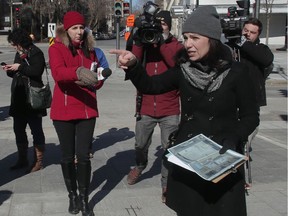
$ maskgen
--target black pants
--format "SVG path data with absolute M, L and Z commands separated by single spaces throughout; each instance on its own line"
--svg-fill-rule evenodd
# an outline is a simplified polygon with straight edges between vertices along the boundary
M 53 123 L 57 133 L 59 140 L 62 153 L 62 163 L 69 163 L 74 162 L 75 156 L 76 154 L 78 162 L 84 162 L 89 160 L 89 155 L 90 151 L 89 150 L 93 139 L 93 135 L 96 121 L 96 117 L 91 119 L 86 119 L 66 121 L 62 121 L 54 120 Z
M 33 137 L 33 145 L 44 145 L 45 143 L 45 138 L 42 125 L 42 116 L 32 116 L 22 117 L 17 116 L 13 117 L 13 127 L 16 139 L 16 143 L 19 144 L 27 144 L 28 140 L 26 131 L 27 123 L 31 129 L 31 133 Z

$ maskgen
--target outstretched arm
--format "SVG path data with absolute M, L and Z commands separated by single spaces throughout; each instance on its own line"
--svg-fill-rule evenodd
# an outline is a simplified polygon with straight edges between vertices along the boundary
M 128 77 L 134 85 L 141 93 L 154 95 L 157 94 L 161 94 L 169 91 L 174 90 L 179 88 L 179 80 L 180 74 L 178 70 L 174 68 L 170 68 L 164 73 L 158 75 L 152 76 L 148 76 L 144 68 L 137 59 L 130 51 L 124 50 L 111 50 L 109 53 L 118 55 L 118 62 L 119 66 L 127 72 Z
M 137 59 L 135 55 L 131 52 L 126 50 L 121 50 L 113 49 L 112 51 L 111 49 L 109 53 L 118 55 L 118 64 L 120 68 L 124 69 L 128 69 L 128 67 L 132 67 L 136 65 L 137 63 Z

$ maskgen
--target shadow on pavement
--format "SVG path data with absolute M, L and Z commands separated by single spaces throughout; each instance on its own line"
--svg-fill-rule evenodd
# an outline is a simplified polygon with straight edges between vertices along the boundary
M 106 162 L 106 164 L 96 170 L 92 174 L 92 180 L 90 184 L 90 191 L 99 190 L 93 197 L 90 201 L 91 206 L 94 206 L 102 199 L 122 180 L 125 175 L 129 172 L 131 164 L 134 163 L 134 149 L 116 153 L 113 157 L 109 158 Z M 92 149 L 93 153 L 100 150 L 116 144 L 116 143 L 124 141 L 132 138 L 136 135 L 126 127 L 121 129 L 112 128 L 107 132 L 97 136 L 93 143 Z M 100 185 L 105 184 L 102 186 Z
M 4 121 L 8 119 L 10 117 L 9 114 L 9 110 L 10 106 L 6 106 L 4 107 L 0 107 L 0 121 Z
M 53 164 L 60 164 L 61 160 L 61 151 L 60 146 L 59 144 L 51 143 L 46 143 L 46 148 L 44 156 L 44 169 L 49 166 Z M 31 153 L 29 154 L 33 154 L 33 148 L 31 148 Z M 32 156 L 31 157 L 32 159 Z
M 97 136 L 92 143 L 93 147 L 92 146 L 93 153 L 100 150 L 108 147 L 113 145 L 118 142 L 124 141 L 133 138 L 135 135 L 135 133 L 131 131 L 130 131 L 128 127 L 123 127 L 125 128 L 116 129 L 118 128 L 112 128 L 108 130 L 108 132 L 102 134 Z
M 287 97 L 287 89 L 280 89 L 279 91 L 282 96 Z
M 280 116 L 283 121 L 287 121 L 287 115 L 280 115 Z
M 3 203 L 11 197 L 12 193 L 12 191 L 8 190 L 1 190 L 0 193 L 0 207 L 2 204 Z
M 0 187 L 10 182 L 27 174 L 26 171 L 29 167 L 26 167 L 22 169 L 16 170 L 10 170 L 10 167 L 16 163 L 18 158 L 18 154 L 16 148 L 16 143 L 15 145 L 15 152 L 11 154 L 0 160 L 0 166 L 1 174 L 0 183 Z M 52 164 L 56 164 L 60 163 L 60 158 L 61 156 L 59 146 L 55 146 L 57 145 L 53 143 L 47 143 L 46 146 L 46 151 L 44 157 L 44 169 L 50 165 Z M 33 161 L 34 157 L 34 149 L 32 146 L 28 148 L 28 155 L 29 165 L 31 165 Z
M 151 169 L 147 170 L 148 171 L 144 170 L 143 174 L 140 176 L 139 181 L 142 181 L 144 179 L 152 178 L 153 176 L 158 175 L 161 171 L 161 164 L 164 151 L 163 150 L 161 147 L 162 146 L 157 146 L 156 150 L 157 150 L 155 154 L 156 158 L 153 162 Z M 159 180 L 159 188 L 160 186 L 160 178 Z
M 131 146 L 131 149 L 118 152 L 112 157 L 107 160 L 106 164 L 96 170 L 92 174 L 92 180 L 90 186 L 90 191 L 98 190 L 91 198 L 90 203 L 93 207 L 105 197 L 119 184 L 128 173 L 130 171 L 130 167 L 135 165 L 135 154 L 133 146 Z M 128 128 L 123 128 L 118 130 L 115 128 L 111 128 L 108 132 L 98 136 L 93 145 L 94 146 L 93 151 L 98 151 L 103 148 L 113 145 L 120 141 L 126 140 L 134 137 L 134 132 L 130 132 Z M 139 179 L 140 182 L 144 179 L 152 178 L 154 176 L 159 174 L 161 170 L 161 164 L 163 152 L 162 148 L 159 145 L 155 154 L 156 158 L 153 162 L 152 166 L 149 170 L 145 170 Z M 159 180 L 159 186 L 160 184 L 160 178 Z
M 90 185 L 90 189 L 91 191 L 98 190 L 95 195 L 91 198 L 90 203 L 93 207 L 113 190 L 123 178 L 130 171 L 130 167 L 134 161 L 134 149 L 132 150 L 133 149 L 125 151 L 116 153 L 116 155 L 112 157 L 107 160 L 106 164 L 94 171 L 92 175 L 92 180 Z

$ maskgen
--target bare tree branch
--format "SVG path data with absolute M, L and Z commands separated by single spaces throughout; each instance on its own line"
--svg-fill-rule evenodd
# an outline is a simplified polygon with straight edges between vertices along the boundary
M 269 43 L 270 21 L 271 19 L 272 9 L 274 1 L 275 0 L 264 0 L 263 6 L 264 12 L 265 10 L 266 20 L 266 40 L 265 42 L 267 46 Z

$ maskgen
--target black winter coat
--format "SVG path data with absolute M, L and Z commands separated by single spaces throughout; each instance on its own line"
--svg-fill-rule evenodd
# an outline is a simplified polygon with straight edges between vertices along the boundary
M 43 87 L 42 76 L 43 72 L 45 68 L 45 60 L 43 52 L 39 48 L 33 45 L 29 49 L 27 58 L 22 60 L 17 52 L 13 63 L 19 63 L 20 65 L 17 72 L 11 71 L 7 71 L 7 76 L 13 78 L 11 86 L 11 101 L 9 113 L 10 116 L 21 116 L 25 117 L 30 116 L 46 116 L 47 114 L 46 109 L 41 109 L 37 110 L 33 109 L 27 102 L 28 86 L 28 81 L 27 77 L 31 78 L 30 79 L 31 86 L 38 87 Z M 27 65 L 26 59 L 30 63 Z
M 273 64 L 274 56 L 272 52 L 269 47 L 264 44 L 260 43 L 259 39 L 254 42 L 247 41 L 239 48 L 240 52 L 240 61 L 248 66 L 249 70 L 249 74 L 252 80 L 256 95 L 257 102 L 259 106 L 266 106 L 267 104 L 266 99 L 266 95 L 265 82 L 268 74 L 265 74 L 264 70 Z
M 186 80 L 180 67 L 173 68 L 158 76 L 148 77 L 140 64 L 127 71 L 129 77 L 138 90 L 146 94 L 157 94 L 179 88 L 181 100 L 181 117 L 180 130 L 176 140 L 176 144 L 187 140 L 201 133 L 209 137 L 221 145 L 224 139 L 237 140 L 237 151 L 242 153 L 243 149 L 242 144 L 247 138 L 250 133 L 258 126 L 259 122 L 258 107 L 256 101 L 252 82 L 248 78 L 248 71 L 244 64 L 236 62 L 232 64 L 231 69 L 228 74 L 224 79 L 219 89 L 213 92 L 207 94 L 200 100 L 203 91 L 194 87 Z M 246 209 L 243 165 L 238 172 L 227 176 L 217 184 L 203 180 L 197 175 L 178 166 L 170 164 L 167 189 L 167 205 L 181 215 L 186 216 L 247 216 Z

